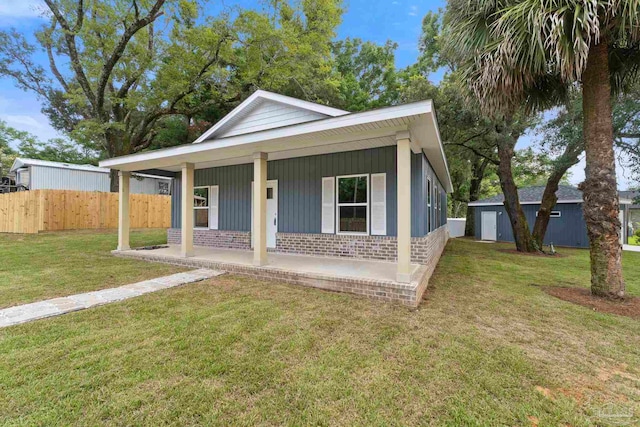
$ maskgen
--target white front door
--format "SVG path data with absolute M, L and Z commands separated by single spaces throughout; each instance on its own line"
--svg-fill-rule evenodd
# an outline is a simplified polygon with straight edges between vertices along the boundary
M 624 245 L 625 244 L 625 240 L 626 232 L 627 228 L 624 219 L 624 210 L 620 210 L 619 213 L 619 219 L 621 224 L 620 235 L 620 243 Z
M 276 248 L 276 235 L 278 228 L 278 180 L 269 180 L 266 187 L 267 191 L 267 202 L 266 223 L 267 245 L 268 248 Z M 254 195 L 253 191 L 253 183 L 252 181 L 251 204 L 251 247 L 254 243 L 253 238 L 253 199 Z
M 481 240 L 497 241 L 497 213 L 494 211 L 488 211 L 482 212 L 481 219 Z
M 276 248 L 276 234 L 278 230 L 278 181 L 267 181 L 267 225 L 266 229 L 267 235 L 267 247 L 272 248 Z

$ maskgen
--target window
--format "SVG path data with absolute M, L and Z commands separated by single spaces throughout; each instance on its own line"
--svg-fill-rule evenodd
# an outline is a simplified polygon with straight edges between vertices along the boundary
M 434 187 L 434 202 L 435 210 L 434 208 L 435 223 L 435 227 L 436 229 L 440 227 L 440 217 L 439 213 L 440 207 L 439 192 L 438 187 L 436 184 Z
M 561 216 L 561 211 L 551 211 L 550 214 L 550 218 L 560 218 Z M 536 213 L 536 217 L 538 216 L 539 212 L 538 210 Z
M 427 232 L 433 231 L 432 230 L 432 220 L 431 222 L 432 213 L 431 209 L 432 203 L 432 183 L 430 178 L 427 178 L 427 228 Z
M 158 184 L 158 194 L 163 195 L 169 195 L 170 193 L 170 189 L 169 182 L 167 181 L 159 181 Z
M 337 204 L 338 228 L 337 232 L 340 234 L 368 234 L 369 216 L 368 183 L 368 175 L 351 176 L 337 177 Z
M 199 187 L 194 189 L 194 228 L 209 228 L 209 187 Z

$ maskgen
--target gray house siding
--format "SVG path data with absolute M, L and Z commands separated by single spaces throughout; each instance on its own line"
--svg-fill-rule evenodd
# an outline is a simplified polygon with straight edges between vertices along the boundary
M 387 235 L 395 236 L 397 232 L 396 207 L 397 203 L 396 180 L 396 146 L 271 161 L 268 162 L 267 180 L 278 180 L 278 233 L 321 233 L 321 208 L 322 177 L 358 174 L 386 173 L 387 227 Z M 253 179 L 253 164 L 243 164 L 195 171 L 194 186 L 219 185 L 219 229 L 233 231 L 251 231 L 251 183 Z M 426 175 L 433 176 L 439 188 L 443 188 L 423 154 L 412 154 L 412 236 L 417 237 L 427 235 L 427 218 L 425 197 L 426 191 Z M 179 173 L 173 183 L 172 196 L 172 228 L 180 228 L 181 220 L 181 183 Z
M 579 203 L 563 203 L 555 206 L 553 209 L 561 212 L 561 218 L 551 218 L 547 230 L 544 241 L 545 246 L 551 243 L 558 246 L 564 246 L 584 248 L 589 247 L 585 221 L 582 212 L 582 205 Z M 504 206 L 483 206 L 474 208 L 475 224 L 475 237 L 481 240 L 481 213 L 492 211 L 497 212 L 497 241 L 513 242 L 514 240 L 510 222 Z M 528 204 L 523 206 L 524 211 L 530 228 L 533 229 L 536 217 L 536 212 L 540 209 L 540 204 Z

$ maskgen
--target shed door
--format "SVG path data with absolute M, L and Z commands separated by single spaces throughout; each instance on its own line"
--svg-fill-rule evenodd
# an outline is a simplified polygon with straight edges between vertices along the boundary
M 497 241 L 497 213 L 494 211 L 487 211 L 482 213 L 481 228 L 481 239 L 484 240 Z

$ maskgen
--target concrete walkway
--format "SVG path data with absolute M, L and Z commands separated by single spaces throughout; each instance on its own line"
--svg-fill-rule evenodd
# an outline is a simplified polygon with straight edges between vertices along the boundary
M 28 322 L 35 320 L 59 315 L 92 307 L 119 301 L 149 293 L 190 283 L 197 282 L 224 274 L 224 272 L 206 269 L 201 269 L 188 272 L 175 274 L 119 287 L 68 296 L 8 308 L 0 310 L 0 328 Z
M 636 252 L 640 252 L 640 246 L 628 245 L 623 245 L 623 250 L 626 251 Z

